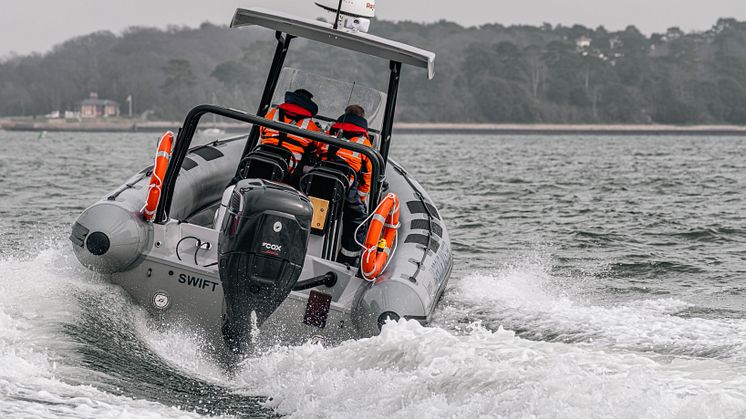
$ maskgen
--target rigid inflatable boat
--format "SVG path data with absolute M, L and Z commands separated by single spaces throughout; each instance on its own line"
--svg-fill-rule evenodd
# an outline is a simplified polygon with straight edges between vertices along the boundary
M 231 27 L 258 26 L 274 30 L 278 44 L 257 114 L 211 105 L 200 105 L 189 112 L 177 136 L 168 133 L 162 138 L 154 166 L 145 168 L 82 213 L 72 228 L 72 246 L 79 262 L 124 288 L 136 302 L 166 323 L 188 322 L 202 329 L 220 347 L 235 353 L 247 353 L 262 342 L 297 344 L 314 338 L 332 342 L 377 335 L 387 319 L 415 319 L 427 325 L 448 280 L 452 265 L 451 247 L 443 219 L 423 188 L 399 165 L 388 157 L 401 70 L 404 64 L 425 69 L 432 79 L 435 54 L 364 33 L 371 2 L 363 2 L 363 14 L 341 4 L 334 24 L 294 17 L 260 9 L 237 9 Z M 370 242 L 380 244 L 366 248 L 361 261 L 377 267 L 374 275 L 361 274 L 361 268 L 335 262 L 340 246 L 345 193 L 350 186 L 347 168 L 323 162 L 306 169 L 296 188 L 285 183 L 290 161 L 283 148 L 260 145 L 260 126 L 363 154 L 369 159 L 373 168 L 369 207 L 371 224 L 377 219 L 382 224 Z M 387 93 L 284 67 L 285 57 L 294 38 L 304 38 L 386 60 L 391 68 Z M 374 148 L 260 117 L 281 100 L 285 91 L 301 87 L 313 91 L 321 110 L 316 118 L 320 127 L 326 126 L 352 102 L 366 106 Z M 200 144 L 197 127 L 201 118 L 210 114 L 247 124 L 247 134 Z

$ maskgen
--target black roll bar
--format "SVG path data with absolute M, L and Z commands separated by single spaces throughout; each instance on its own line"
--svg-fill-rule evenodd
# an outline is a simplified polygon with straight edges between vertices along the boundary
M 368 157 L 373 168 L 369 207 L 372 212 L 377 206 L 384 177 L 385 166 L 383 158 L 379 152 L 372 148 L 364 145 L 338 139 L 321 133 L 304 130 L 296 126 L 270 120 L 238 110 L 211 105 L 199 105 L 191 110 L 187 115 L 183 125 L 178 134 L 172 157 L 164 177 L 160 200 L 156 212 L 155 222 L 161 224 L 167 221 L 167 215 L 170 211 L 176 181 L 184 160 L 187 154 L 201 118 L 208 113 L 248 123 L 253 125 L 252 130 L 264 127 L 338 147 L 344 149 L 348 149 Z
M 293 36 L 277 31 L 275 37 L 277 41 L 277 45 L 274 56 L 267 79 L 256 115 L 266 115 L 269 111 L 271 104 L 283 67 Z M 242 155 L 245 156 L 254 149 L 258 142 L 259 134 L 259 126 L 253 126 Z
M 390 75 L 385 112 L 382 130 L 381 153 L 384 160 L 384 165 L 388 160 L 388 156 L 392 134 L 394 120 L 398 95 L 399 85 L 401 75 L 402 63 L 398 62 L 392 61 L 390 63 Z

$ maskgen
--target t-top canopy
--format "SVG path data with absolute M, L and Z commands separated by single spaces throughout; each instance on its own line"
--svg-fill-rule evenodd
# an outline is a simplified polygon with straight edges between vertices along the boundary
M 293 16 L 273 11 L 257 8 L 237 9 L 230 27 L 239 27 L 255 25 L 296 36 L 347 49 L 384 59 L 427 69 L 429 79 L 434 78 L 434 66 L 435 54 L 431 52 L 417 48 L 398 42 L 359 32 L 355 32 L 344 29 L 334 29 L 332 24 Z

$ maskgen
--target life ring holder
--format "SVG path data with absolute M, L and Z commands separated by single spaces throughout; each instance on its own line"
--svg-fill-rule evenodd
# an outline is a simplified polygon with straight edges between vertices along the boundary
M 385 270 L 388 266 L 390 257 L 396 250 L 398 235 L 400 212 L 400 203 L 397 195 L 389 192 L 370 216 L 370 225 L 364 242 L 361 246 L 364 248 L 361 259 L 361 272 L 364 279 L 370 282 L 374 282 Z
M 146 203 L 142 210 L 143 215 L 146 221 L 153 221 L 155 217 L 157 208 L 160 198 L 164 178 L 171 158 L 174 142 L 174 133 L 168 130 L 160 139 L 153 168 L 150 182 L 147 191 Z

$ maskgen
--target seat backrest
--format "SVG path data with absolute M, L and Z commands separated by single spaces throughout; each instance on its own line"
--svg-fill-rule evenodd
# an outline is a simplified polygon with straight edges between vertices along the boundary
M 341 216 L 344 203 L 345 195 L 349 186 L 349 182 L 343 173 L 323 167 L 316 167 L 303 176 L 300 181 L 300 190 L 310 197 L 322 199 L 330 204 L 327 213 L 327 218 L 323 230 L 314 230 L 313 233 L 319 235 L 326 235 L 331 225 L 334 226 Z
M 347 179 L 347 185 L 348 183 L 350 188 L 353 185 L 349 184 L 358 176 L 355 172 L 346 162 L 342 161 L 325 160 L 320 163 L 318 167 L 329 169 L 329 170 L 339 174 L 343 179 Z
M 251 153 L 242 160 L 240 174 L 243 179 L 257 178 L 258 179 L 264 179 L 272 181 L 280 181 L 284 180 L 288 173 L 288 163 L 278 155 L 260 150 L 258 150 Z
M 291 166 L 290 161 L 294 158 L 292 152 L 284 147 L 268 144 L 261 144 L 253 151 L 260 151 L 279 156 L 287 162 L 288 166 Z

